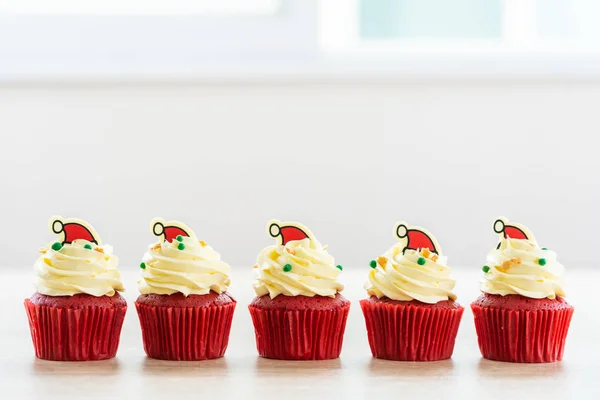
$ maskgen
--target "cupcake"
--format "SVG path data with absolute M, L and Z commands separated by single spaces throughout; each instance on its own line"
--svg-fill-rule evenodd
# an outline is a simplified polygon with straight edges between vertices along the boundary
M 336 280 L 342 269 L 342 265 L 336 265 L 333 258 L 306 227 L 298 223 L 288 222 L 270 221 L 268 225 L 268 233 L 277 240 L 277 244 L 262 250 L 254 267 L 258 275 L 254 287 L 257 297 L 250 303 L 249 308 L 254 326 L 258 353 L 261 357 L 286 360 L 321 360 L 338 358 L 341 352 L 344 332 L 350 304 L 340 293 L 344 287 Z
M 115 357 L 119 343 L 121 330 L 127 307 L 126 301 L 118 292 L 123 291 L 120 272 L 116 269 L 118 261 L 117 257 L 113 255 L 111 246 L 101 245 L 100 238 L 92 227 L 84 221 L 59 217 L 53 217 L 50 221 L 50 230 L 59 236 L 58 240 L 39 249 L 41 254 L 34 266 L 36 292 L 24 302 L 27 314 L 36 357 L 47 360 L 62 361 L 81 361 L 109 359 Z
M 450 269 L 446 264 L 446 257 L 441 255 L 441 248 L 433 236 L 423 228 L 411 226 L 401 222 L 396 225 L 395 234 L 400 241 L 389 249 L 385 254 L 370 262 L 371 269 L 365 289 L 370 298 L 360 301 L 366 324 L 369 344 L 374 357 L 383 359 L 403 361 L 433 361 L 446 359 L 452 356 L 456 337 L 464 308 L 456 302 L 456 295 L 452 292 L 455 286 Z
M 555 253 L 544 248 L 540 248 L 531 232 L 524 226 L 509 222 L 502 217 L 494 222 L 494 230 L 501 237 L 498 246 L 488 254 L 486 265 L 482 268 L 484 275 L 480 286 L 482 294 L 471 306 L 473 312 L 480 350 L 484 358 L 492 360 L 523 363 L 537 363 L 558 361 L 562 359 L 567 334 L 574 308 L 566 303 L 562 277 L 564 268 L 558 261 Z
M 212 359 L 222 357 L 227 347 L 236 301 L 227 291 L 230 284 L 230 266 L 221 260 L 220 255 L 203 241 L 198 239 L 191 229 L 182 223 L 175 221 L 167 222 L 161 219 L 154 219 L 151 225 L 152 233 L 160 238 L 157 242 L 149 246 L 140 265 L 142 278 L 138 282 L 141 294 L 135 303 L 141 326 L 144 349 L 147 355 L 152 358 L 167 360 L 183 360 L 188 361 Z

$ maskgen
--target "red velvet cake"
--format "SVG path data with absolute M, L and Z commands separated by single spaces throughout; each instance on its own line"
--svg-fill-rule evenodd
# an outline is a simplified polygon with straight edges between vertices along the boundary
M 57 241 L 39 250 L 41 254 L 35 265 L 37 291 L 31 298 L 24 301 L 36 356 L 42 359 L 60 361 L 81 361 L 109 359 L 115 357 L 119 343 L 121 330 L 127 307 L 126 300 L 116 292 L 123 290 L 119 272 L 116 268 L 117 262 L 110 246 L 101 246 L 99 237 L 93 228 L 85 221 L 55 217 L 50 220 L 50 230 L 59 236 Z
M 431 233 L 422 228 L 399 222 L 396 226 L 395 233 L 399 241 L 384 254 L 371 262 L 367 292 L 370 297 L 360 301 L 365 320 L 370 348 L 373 356 L 377 358 L 400 361 L 435 361 L 450 358 L 453 353 L 455 341 L 464 309 L 455 301 L 456 297 L 452 291 L 455 285 L 445 259 L 441 254 L 441 248 Z
M 142 278 L 139 282 L 140 294 L 135 303 L 141 327 L 144 350 L 149 357 L 166 360 L 196 361 L 222 357 L 227 349 L 232 321 L 236 303 L 235 299 L 226 292 L 230 282 L 229 275 L 230 267 L 220 259 L 220 255 L 204 242 L 198 239 L 189 227 L 178 221 L 167 221 L 157 218 L 152 221 L 151 228 L 153 233 L 159 237 L 159 241 L 150 246 L 141 264 Z
M 542 363 L 560 361 L 563 357 L 567 334 L 574 309 L 564 298 L 562 274 L 565 268 L 558 262 L 554 252 L 539 247 L 532 233 L 523 225 L 511 223 L 504 218 L 498 218 L 494 224 L 494 230 L 499 236 L 499 245 L 488 254 L 486 265 L 482 267 L 484 277 L 481 283 L 482 295 L 471 304 L 481 352 L 484 358 L 492 360 L 521 363 Z
M 268 295 L 257 297 L 253 300 L 249 307 L 255 329 L 257 347 L 259 355 L 263 357 L 287 360 L 314 360 L 333 359 L 339 357 L 341 352 L 345 327 L 350 304 L 341 294 L 337 293 L 334 298 L 319 296 L 308 297 L 300 295 L 296 296 L 288 296 L 280 295 L 272 299 Z
M 503 296 L 484 293 L 471 305 L 478 337 L 478 343 L 483 357 L 487 359 L 508 362 L 539 363 L 559 361 L 563 358 L 565 344 L 569 326 L 574 310 L 563 298 L 549 299 L 533 299 L 518 295 L 509 295 Z
M 338 358 L 341 353 L 344 333 L 350 304 L 340 293 L 344 286 L 337 281 L 337 277 L 342 270 L 342 266 L 334 264 L 334 259 L 316 239 L 307 227 L 295 222 L 281 222 L 273 220 L 267 226 L 269 234 L 277 240 L 277 244 L 266 248 L 259 254 L 255 268 L 258 274 L 254 288 L 257 296 L 248 307 L 254 324 L 257 350 L 261 357 L 285 360 L 321 360 Z

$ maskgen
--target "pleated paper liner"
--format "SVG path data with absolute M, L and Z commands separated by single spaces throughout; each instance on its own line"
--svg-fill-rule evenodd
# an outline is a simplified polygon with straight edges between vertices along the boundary
M 329 310 L 301 310 L 267 309 L 251 306 L 249 308 L 255 329 L 256 342 L 258 352 L 261 357 L 284 360 L 324 360 L 338 358 L 341 353 L 346 322 L 350 306 L 349 302 L 341 307 Z
M 185 361 L 197 361 L 222 357 L 227 349 L 233 316 L 236 304 L 235 302 L 224 305 L 213 305 L 206 307 L 175 307 L 153 306 L 146 305 L 135 302 L 141 326 L 144 349 L 149 357 L 157 359 Z
M 551 310 L 536 310 L 532 311 L 516 310 L 509 310 L 492 307 L 481 307 L 472 303 L 471 307 L 473 312 L 480 350 L 484 358 L 492 360 L 520 363 L 548 363 L 562 360 L 567 335 L 574 308 L 567 308 Z
M 84 361 L 109 359 L 115 357 L 119 343 L 121 330 L 127 307 L 88 307 L 77 309 L 35 305 L 27 298 L 24 303 L 28 317 L 29 324 L 36 356 L 41 359 L 59 361 Z
M 452 356 L 456 337 L 464 308 L 449 309 L 374 302 L 364 298 L 360 303 L 365 319 L 369 343 L 373 356 L 377 358 L 400 361 L 433 361 L 447 359 Z

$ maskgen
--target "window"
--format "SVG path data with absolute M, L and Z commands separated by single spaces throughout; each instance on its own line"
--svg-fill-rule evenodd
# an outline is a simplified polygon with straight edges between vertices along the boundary
M 0 13 L 23 14 L 121 14 L 139 15 L 158 14 L 164 15 L 177 14 L 228 15 L 232 16 L 249 15 L 266 15 L 275 13 L 280 5 L 280 0 L 167 0 L 52 0 L 1 0 L 0 5 Z
M 413 74 L 440 75 L 565 74 L 600 74 L 600 0 L 329 0 L 67 0 L 0 0 L 0 81 L 33 77 L 86 77 L 90 76 L 229 78 L 326 76 L 330 77 L 362 75 L 372 76 Z
M 454 0 L 450 1 L 428 0 L 359 0 L 357 7 L 357 12 L 359 37 L 363 40 L 384 40 L 394 38 L 424 38 L 444 40 L 463 39 L 479 39 L 483 38 L 498 39 L 502 34 L 502 7 L 501 0 L 484 1 L 480 0 Z
M 322 21 L 322 37 L 325 48 L 332 52 L 350 52 L 375 51 L 391 53 L 407 51 L 462 51 L 511 52 L 577 52 L 600 53 L 600 2 L 593 0 L 366 0 L 334 0 L 321 3 Z M 337 18 L 336 13 L 345 16 Z
M 288 59 L 308 59 L 317 47 L 317 16 L 315 3 L 303 0 L 223 0 L 219 2 L 206 0 L 155 0 L 148 3 L 141 0 L 89 0 L 85 2 L 73 0 L 57 0 L 58 8 L 47 8 L 47 0 L 0 0 L 0 67 L 0 80 L 62 78 L 66 79 L 115 77 L 128 79 L 206 77 L 242 78 L 285 71 Z

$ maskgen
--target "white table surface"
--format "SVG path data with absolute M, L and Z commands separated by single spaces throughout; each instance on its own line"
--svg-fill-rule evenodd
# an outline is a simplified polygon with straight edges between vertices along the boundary
M 478 294 L 479 269 L 455 270 L 458 299 L 466 308 L 459 332 L 453 358 L 445 361 L 424 363 L 397 362 L 373 359 L 369 350 L 363 318 L 358 301 L 366 296 L 362 287 L 369 268 L 346 269 L 340 278 L 346 286 L 344 294 L 352 303 L 341 358 L 336 360 L 295 362 L 261 359 L 256 354 L 253 329 L 247 306 L 253 297 L 251 268 L 234 268 L 230 291 L 238 301 L 228 351 L 223 359 L 197 362 L 171 362 L 148 359 L 143 352 L 140 330 L 133 302 L 137 296 L 135 268 L 122 268 L 129 307 L 122 333 L 121 344 L 116 359 L 104 361 L 77 363 L 52 362 L 35 359 L 22 299 L 33 294 L 31 267 L 0 272 L 0 280 L 3 284 L 0 294 L 0 399 L 64 399 L 71 398 L 102 399 L 122 398 L 127 399 L 176 399 L 183 396 L 190 398 L 274 399 L 319 398 L 415 398 L 424 399 L 457 398 L 502 399 L 529 398 L 600 399 L 600 305 L 598 289 L 600 271 L 568 271 L 567 279 L 570 303 L 576 307 L 563 362 L 549 364 L 515 364 L 490 361 L 481 358 L 477 345 L 472 314 L 468 305 Z

